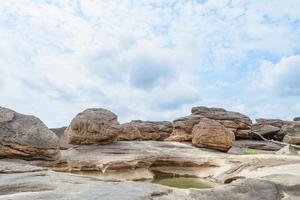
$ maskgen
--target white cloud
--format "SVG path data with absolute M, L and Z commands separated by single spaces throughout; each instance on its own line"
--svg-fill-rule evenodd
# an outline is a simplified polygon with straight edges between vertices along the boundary
M 22 112 L 39 116 L 50 126 L 66 125 L 76 113 L 88 107 L 106 107 L 119 114 L 122 122 L 137 118 L 150 119 L 172 119 L 185 113 L 192 105 L 203 104 L 210 106 L 221 106 L 255 114 L 256 109 L 249 107 L 255 102 L 260 104 L 255 97 L 249 98 L 247 93 L 241 92 L 249 83 L 249 74 L 258 68 L 262 60 L 266 60 L 260 72 L 260 85 L 266 88 L 279 88 L 287 95 L 299 97 L 299 90 L 295 87 L 298 83 L 296 77 L 300 74 L 296 64 L 299 56 L 290 56 L 299 52 L 300 46 L 298 40 L 300 28 L 294 24 L 299 20 L 299 1 L 294 0 L 284 1 L 231 1 L 227 0 L 189 1 L 150 0 L 144 1 L 104 1 L 78 0 L 42 1 L 13 0 L 1 2 L 0 8 L 0 104 Z M 277 114 L 283 116 L 286 101 L 274 102 L 281 109 Z M 275 65 L 273 58 L 282 60 Z M 249 57 L 249 52 L 253 52 Z
M 268 61 L 263 62 L 260 69 L 259 73 L 254 81 L 257 87 L 274 92 L 278 95 L 291 96 L 299 96 L 300 94 L 300 55 L 293 55 L 295 56 L 283 57 L 278 63 L 274 64 Z

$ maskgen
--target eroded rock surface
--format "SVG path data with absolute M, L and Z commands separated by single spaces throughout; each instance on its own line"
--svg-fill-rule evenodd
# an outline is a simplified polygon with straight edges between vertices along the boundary
M 111 143 L 116 140 L 119 132 L 119 123 L 117 119 L 117 115 L 110 111 L 102 108 L 91 108 L 84 111 L 78 114 L 71 122 L 69 126 L 66 131 L 69 137 L 69 143 L 72 144 L 106 144 Z
M 260 139 L 260 137 L 256 134 L 254 133 L 257 133 L 264 137 L 268 139 L 273 139 L 281 141 L 286 133 L 283 131 L 282 130 L 283 127 L 290 124 L 292 122 L 285 121 L 278 119 L 266 119 L 260 118 L 262 119 L 256 119 L 256 123 L 252 125 L 252 131 L 251 138 L 256 139 Z
M 0 176 L 0 200 L 36 200 L 40 199 L 47 200 L 54 200 L 52 199 L 61 200 L 95 200 L 99 199 L 104 200 L 141 200 L 150 199 L 155 196 L 166 195 L 172 190 L 158 185 L 148 183 L 128 182 L 113 182 L 101 181 L 100 179 L 89 177 L 82 177 L 70 174 L 54 172 L 49 171 L 47 172 L 19 173 Z
M 59 128 L 50 128 L 51 131 L 54 132 L 59 139 L 60 148 L 62 149 L 66 149 L 71 147 L 70 143 L 69 145 L 69 141 L 68 134 L 64 131 L 68 128 L 66 127 L 63 127 Z
M 237 112 L 226 111 L 225 109 L 219 108 L 209 108 L 201 106 L 199 107 L 192 107 L 192 114 L 188 116 L 177 119 L 173 121 L 173 125 L 174 129 L 172 134 L 168 140 L 173 140 L 177 141 L 181 139 L 190 139 L 192 138 L 187 136 L 192 134 L 192 130 L 195 125 L 199 123 L 202 118 L 206 118 L 218 121 L 220 123 L 226 127 L 226 128 L 234 133 L 237 138 L 249 138 L 251 131 L 251 126 L 252 122 L 251 122 L 250 118 Z
M 194 146 L 205 148 L 217 150 L 221 151 L 226 152 L 231 148 L 235 140 L 235 136 L 234 133 L 226 128 L 222 124 L 217 121 L 205 118 L 203 118 L 198 124 L 193 127 L 192 136 L 193 137 L 192 142 Z
M 31 160 L 37 159 L 50 160 L 56 160 L 59 156 L 59 142 L 57 136 L 51 131 L 47 127 L 41 120 L 34 116 L 24 115 L 3 107 L 0 107 L 0 157 L 11 158 L 19 158 Z
M 111 144 L 105 145 L 83 145 L 66 150 L 62 150 L 62 160 L 54 162 L 42 161 L 51 169 L 82 174 L 78 175 L 54 172 L 40 167 L 31 166 L 36 161 L 23 161 L 14 165 L 12 163 L 17 161 L 0 160 L 0 169 L 6 173 L 0 175 L 0 199 L 22 200 L 43 199 L 56 199 L 60 200 L 83 199 L 91 200 L 95 199 L 112 200 L 122 199 L 135 200 L 143 200 L 147 199 L 158 200 L 196 200 L 200 199 L 213 200 L 225 200 L 229 199 L 238 200 L 270 200 L 295 199 L 299 198 L 300 175 L 300 156 L 270 155 L 232 155 L 210 150 L 194 147 L 187 143 L 148 141 L 122 141 Z M 216 183 L 214 189 L 176 189 L 150 183 L 134 182 L 128 180 L 151 178 L 155 175 L 171 176 L 180 177 L 199 177 Z M 22 167 L 25 171 L 19 171 Z
M 120 125 L 120 130 L 119 137 L 118 135 L 119 140 L 152 140 L 161 141 L 165 139 L 171 134 L 173 127 L 171 122 L 165 121 L 148 121 L 134 120 L 129 123 L 127 123 Z
M 290 144 L 300 144 L 300 123 L 299 121 L 295 121 L 289 125 L 284 126 L 282 129 L 282 130 L 285 134 L 283 141 Z

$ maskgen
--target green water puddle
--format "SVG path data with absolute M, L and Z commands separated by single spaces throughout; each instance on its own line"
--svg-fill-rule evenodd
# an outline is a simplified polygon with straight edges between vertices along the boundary
M 213 186 L 212 184 L 199 178 L 195 178 L 179 177 L 173 177 L 171 178 L 158 178 L 151 180 L 146 180 L 145 182 L 153 183 L 171 187 L 179 188 L 183 189 L 194 188 L 199 189 L 212 188 Z

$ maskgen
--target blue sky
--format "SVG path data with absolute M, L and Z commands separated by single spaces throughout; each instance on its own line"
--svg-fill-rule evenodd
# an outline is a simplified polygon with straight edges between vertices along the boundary
M 244 113 L 254 119 L 260 117 L 290 119 L 300 114 L 300 0 L 259 0 L 255 1 L 239 0 L 208 0 L 204 1 L 190 0 L 121 0 L 7 0 L 0 3 L 0 105 L 11 108 L 19 112 L 38 116 L 50 127 L 67 125 L 78 112 L 90 107 L 103 107 L 118 113 L 121 123 L 132 119 L 155 120 L 170 120 L 189 114 L 191 106 L 202 105 L 213 107 L 220 107 Z

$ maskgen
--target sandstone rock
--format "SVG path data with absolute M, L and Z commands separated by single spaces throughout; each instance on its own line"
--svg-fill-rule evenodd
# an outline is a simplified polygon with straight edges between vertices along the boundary
M 234 146 L 239 148 L 242 149 L 252 149 L 268 151 L 277 151 L 281 149 L 283 147 L 281 146 L 270 142 L 255 140 L 237 140 L 234 142 Z
M 300 122 L 296 121 L 291 124 L 292 125 L 287 125 L 282 128 L 283 132 L 285 132 L 285 137 L 284 135 L 283 141 L 290 144 L 300 144 Z
M 192 141 L 193 145 L 197 146 L 198 147 L 202 147 L 227 152 L 232 146 L 235 140 L 235 137 L 233 132 L 225 128 L 226 127 L 217 121 L 205 118 L 203 118 L 198 124 L 194 126 L 192 133 L 192 137 L 193 137 Z
M 118 136 L 120 140 L 156 140 L 160 141 L 165 139 L 166 138 L 171 134 L 173 127 L 171 122 L 165 121 L 148 121 L 134 120 L 129 123 L 123 124 L 120 127 L 120 132 L 119 136 Z
M 262 119 L 256 119 L 256 121 L 257 123 L 252 125 L 252 132 L 251 137 L 255 139 L 259 139 L 259 137 L 255 134 L 252 133 L 255 132 L 260 134 L 266 138 L 269 139 L 274 139 L 280 141 L 282 141 L 283 138 L 286 133 L 280 129 L 286 125 L 292 124 L 291 123 L 291 122 L 278 119 L 266 119 L 260 118 Z
M 278 119 L 272 119 L 258 118 L 260 119 L 256 119 L 256 123 L 259 124 L 266 125 L 270 125 L 280 128 L 284 125 L 288 124 L 290 122 Z
M 51 160 L 56 160 L 59 156 L 59 142 L 57 136 L 51 131 L 47 127 L 41 120 L 33 116 L 25 115 L 21 114 L 9 109 L 0 106 L 0 157 L 13 158 L 18 158 L 30 160 L 38 159 Z
M 201 106 L 199 107 L 193 107 L 192 110 L 192 114 L 197 115 L 201 115 L 207 118 L 217 120 L 221 123 L 227 128 L 233 130 L 233 131 L 238 138 L 248 138 L 251 131 L 250 132 L 252 122 L 251 122 L 250 118 L 237 112 L 226 111 L 225 109 L 219 108 L 209 108 Z
M 167 141 L 181 142 L 188 141 L 192 141 L 192 135 L 184 133 L 177 132 L 177 133 L 172 134 L 167 138 L 164 140 Z
M 191 141 L 192 137 L 192 135 L 191 137 L 193 127 L 197 124 L 198 124 L 201 119 L 204 118 L 202 115 L 192 115 L 184 117 L 174 120 L 173 123 L 173 131 L 170 137 L 166 139 L 169 141 L 176 141 L 180 142 L 185 141 Z
M 222 124 L 228 129 L 234 133 L 237 138 L 249 138 L 251 131 L 251 125 L 252 123 L 250 119 L 246 116 L 236 112 L 227 111 L 221 108 L 209 108 L 201 106 L 199 107 L 193 107 L 191 115 L 174 120 L 173 125 L 174 129 L 171 136 L 168 140 L 172 140 L 172 138 L 188 138 L 186 135 L 191 135 L 193 127 L 200 122 L 201 119 L 206 118 L 212 119 L 217 121 Z M 179 137 L 174 137 L 177 136 Z
M 294 147 L 290 145 L 287 145 L 275 153 L 278 155 L 299 155 L 297 151 Z
M 67 127 L 62 127 L 60 128 L 50 128 L 51 131 L 54 132 L 59 139 L 60 149 L 67 149 L 71 147 L 71 146 L 72 145 L 68 144 L 69 140 L 67 133 L 65 131 Z
M 44 172 L 39 172 L 23 173 L 0 175 L 0 200 L 54 200 L 99 200 L 97 199 L 106 200 L 142 200 L 151 199 L 157 195 L 166 195 L 171 191 L 170 189 L 159 185 L 147 183 L 127 181 L 125 182 L 107 181 L 103 181 L 97 178 L 88 177 L 84 177 L 72 174 L 54 172 L 52 171 L 48 171 Z
M 118 140 L 125 141 L 140 140 L 142 138 L 140 132 L 138 128 L 131 123 L 126 123 L 121 125 L 120 126 L 120 131 L 118 136 Z
M 266 124 L 253 124 L 252 127 L 251 132 L 252 130 L 252 138 L 256 139 L 260 139 L 255 133 L 259 134 L 264 137 L 268 139 L 273 139 L 275 134 L 279 132 L 280 131 L 280 127 L 279 129 L 278 127 Z
M 292 120 L 296 121 L 300 121 L 300 117 L 296 117 Z
M 101 108 L 92 108 L 84 111 L 78 114 L 71 122 L 69 126 L 66 131 L 69 137 L 69 144 L 93 144 L 95 143 L 100 144 L 104 144 L 111 143 L 116 140 L 119 132 L 119 123 L 117 119 L 117 115 L 105 109 Z

